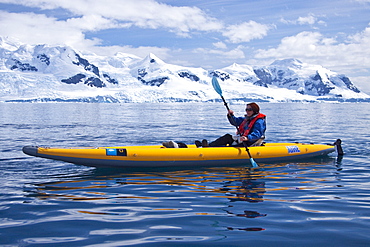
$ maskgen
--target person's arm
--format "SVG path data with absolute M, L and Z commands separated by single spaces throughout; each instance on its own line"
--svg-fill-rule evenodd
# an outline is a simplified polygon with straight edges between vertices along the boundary
M 237 127 L 243 122 L 244 118 L 245 117 L 236 117 L 233 115 L 228 114 L 227 116 L 230 123 L 232 125 Z M 230 111 L 232 112 L 231 109 Z

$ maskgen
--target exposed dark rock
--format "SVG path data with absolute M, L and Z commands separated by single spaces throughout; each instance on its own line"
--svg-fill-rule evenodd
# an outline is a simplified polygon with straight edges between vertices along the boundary
M 217 71 L 214 71 L 210 72 L 211 77 L 212 76 L 216 76 L 214 77 L 220 78 L 220 80 L 224 81 L 230 79 L 230 75 L 227 73 L 225 73 Z
M 270 72 L 268 70 L 264 69 L 254 69 L 254 72 L 259 80 L 253 83 L 256 85 L 261 86 L 268 88 L 267 87 L 272 84 L 272 76 Z
M 88 60 L 82 58 L 77 54 L 75 54 L 76 57 L 78 61 L 77 62 L 73 62 L 73 64 L 75 64 L 79 66 L 81 66 L 82 65 L 86 71 L 90 71 L 94 73 L 95 75 L 99 76 L 99 71 L 98 67 L 94 65 L 89 63 Z
M 349 89 L 357 93 L 360 93 L 360 90 L 355 86 L 354 86 L 348 77 L 344 75 L 340 75 L 339 77 L 344 83 L 347 87 Z
M 153 86 L 158 86 L 158 87 L 164 83 L 165 81 L 169 79 L 170 78 L 166 76 L 164 77 L 158 78 L 150 80 L 143 79 L 148 73 L 145 68 L 141 68 L 143 69 L 138 69 L 138 75 L 137 79 L 143 83 L 143 84 Z M 151 61 L 151 63 L 153 59 L 154 60 L 153 58 Z
M 47 55 L 43 54 L 39 54 L 38 56 L 37 54 L 37 57 L 39 60 L 47 65 L 50 65 L 50 59 Z
M 11 60 L 14 62 L 14 66 L 13 64 L 10 69 L 12 70 L 29 71 L 38 71 L 38 69 L 34 66 L 33 66 L 28 63 L 22 63 L 18 60 L 14 59 Z
M 67 79 L 62 79 L 61 82 L 68 84 L 77 84 L 83 81 L 82 79 L 86 77 L 84 74 L 76 74 L 76 75 L 71 77 Z
M 198 76 L 195 75 L 185 71 L 183 72 L 179 72 L 178 75 L 183 78 L 187 78 L 193 81 L 198 81 L 200 80 Z
M 107 74 L 103 74 L 103 77 L 110 83 L 114 84 L 118 84 L 118 81 L 117 80 L 112 78 Z
M 169 77 L 163 77 L 155 79 L 148 81 L 145 80 L 139 77 L 138 76 L 138 80 L 142 82 L 143 84 L 153 86 L 158 86 L 158 87 L 164 83 L 165 81 L 169 79 Z
M 138 77 L 142 77 L 141 78 L 146 76 L 148 73 L 147 73 L 145 68 L 141 69 L 138 69 Z
M 99 88 L 106 87 L 106 86 L 103 81 L 102 82 L 99 78 L 93 77 L 89 77 L 85 82 L 86 85 L 93 87 L 97 87 Z
M 327 94 L 335 87 L 331 87 L 323 82 L 321 77 L 317 72 L 316 75 L 310 77 L 311 80 L 310 81 L 306 81 L 305 84 L 306 88 L 311 91 L 316 91 L 317 93 L 317 95 L 322 96 Z

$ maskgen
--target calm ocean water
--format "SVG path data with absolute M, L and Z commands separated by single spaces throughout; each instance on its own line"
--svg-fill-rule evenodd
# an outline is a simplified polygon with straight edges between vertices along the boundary
M 223 103 L 127 104 L 41 103 L 0 103 L 0 214 L 0 246 L 370 246 L 370 146 L 370 103 L 316 104 L 286 103 L 260 103 L 262 112 L 268 116 L 267 142 L 295 142 L 332 143 L 338 138 L 342 138 L 345 155 L 341 161 L 334 154 L 326 158 L 290 163 L 262 164 L 256 170 L 245 166 L 144 169 L 99 169 L 27 156 L 22 153 L 22 146 L 29 145 L 63 146 L 67 147 L 157 144 L 170 139 L 192 144 L 195 139 L 213 139 L 226 133 L 234 133 L 234 128 L 227 123 Z M 229 105 L 239 115 L 244 114 L 245 104 Z

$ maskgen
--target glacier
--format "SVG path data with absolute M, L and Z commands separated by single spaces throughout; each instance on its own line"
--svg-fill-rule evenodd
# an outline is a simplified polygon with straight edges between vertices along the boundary
M 227 67 L 208 71 L 202 68 L 186 67 L 166 63 L 152 53 L 143 58 L 130 54 L 118 53 L 113 56 L 101 56 L 91 53 L 82 53 L 67 46 L 32 45 L 20 43 L 10 38 L 0 37 L 0 102 L 108 102 L 115 103 L 138 102 L 207 102 L 220 101 L 219 96 L 214 90 L 211 84 L 212 76 L 218 77 L 225 99 L 234 102 L 334 102 L 356 102 L 363 101 L 370 102 L 370 96 L 360 91 L 350 80 L 347 76 L 329 70 L 321 66 L 304 63 L 296 59 L 288 59 L 278 60 L 267 66 L 254 66 L 242 64 L 233 64 Z

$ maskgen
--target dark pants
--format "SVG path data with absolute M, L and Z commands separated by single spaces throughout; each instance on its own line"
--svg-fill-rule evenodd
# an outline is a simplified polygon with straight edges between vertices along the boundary
M 230 146 L 240 147 L 244 147 L 244 145 L 243 143 L 234 145 L 232 145 L 234 142 L 234 140 L 230 134 L 225 134 L 225 135 L 220 137 L 214 141 L 209 143 L 209 146 L 212 147 L 221 147 L 229 145 Z M 254 142 L 247 141 L 245 142 L 246 146 L 249 146 L 253 144 Z

